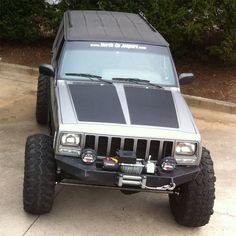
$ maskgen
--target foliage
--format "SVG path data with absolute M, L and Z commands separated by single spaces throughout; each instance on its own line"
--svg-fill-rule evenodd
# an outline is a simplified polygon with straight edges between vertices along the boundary
M 216 3 L 217 9 L 214 20 L 214 23 L 216 27 L 214 29 L 215 41 L 207 48 L 209 53 L 218 57 L 223 61 L 230 63 L 236 63 L 236 1 L 234 0 L 217 0 Z
M 39 35 L 40 31 L 40 23 L 42 19 L 42 13 L 44 10 L 44 0 L 30 0 L 32 1 L 24 0 L 5 0 L 0 2 L 0 7 L 1 11 L 0 16 L 1 16 L 0 25 L 0 37 L 4 39 L 17 40 L 23 40 L 32 41 L 37 39 Z
M 130 0 L 117 0 L 113 1 L 109 0 L 100 0 L 99 3 L 100 8 L 106 10 L 113 10 L 134 12 L 143 11 L 151 23 L 160 31 L 170 44 L 175 55 L 180 56 L 185 56 L 194 55 L 206 60 L 211 56 L 216 56 L 223 61 L 230 63 L 236 63 L 236 0 L 148 0 L 144 1 L 138 0 L 134 1 Z
M 4 39 L 27 41 L 34 41 L 43 36 L 53 35 L 56 31 L 64 11 L 71 9 L 83 9 L 106 10 L 133 12 L 137 13 L 141 10 L 152 24 L 160 31 L 170 44 L 172 50 L 176 56 L 187 56 L 192 55 L 207 59 L 210 56 L 216 56 L 223 61 L 236 64 L 236 0 L 135 0 L 63 0 L 58 6 L 51 6 L 45 3 L 44 0 L 16 0 L 5 0 L 1 2 L 1 17 L 0 26 L 1 28 L 0 37 Z

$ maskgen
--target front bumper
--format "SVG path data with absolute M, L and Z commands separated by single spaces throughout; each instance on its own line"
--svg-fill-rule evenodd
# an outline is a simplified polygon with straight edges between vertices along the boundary
M 67 174 L 68 174 L 77 180 L 81 183 L 90 185 L 103 186 L 118 187 L 118 179 L 121 174 L 120 172 L 103 170 L 99 165 L 87 165 L 82 162 L 81 159 L 72 157 L 62 156 L 56 155 L 55 158 L 57 162 L 57 166 Z M 188 166 L 190 167 L 182 166 L 177 166 L 174 171 L 170 172 L 165 172 L 159 167 L 156 174 L 141 174 L 140 176 L 146 178 L 146 185 L 154 188 L 159 187 L 173 183 L 177 186 L 195 179 L 201 169 L 197 166 Z

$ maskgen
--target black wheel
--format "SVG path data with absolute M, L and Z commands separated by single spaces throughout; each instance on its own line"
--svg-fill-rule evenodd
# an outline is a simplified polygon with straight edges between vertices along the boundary
M 49 136 L 39 134 L 37 135 L 29 136 L 26 143 L 25 150 L 25 170 L 24 175 L 23 198 L 24 211 L 34 214 L 39 214 L 48 213 L 51 209 L 53 204 L 54 196 L 55 185 L 56 171 L 56 165 L 53 152 L 53 142 L 51 137 Z
M 208 223 L 211 215 L 213 214 L 213 210 L 215 195 L 215 182 L 216 180 L 213 167 L 213 162 L 211 158 L 210 153 L 207 149 L 203 148 L 201 161 L 200 166 L 201 170 L 196 179 L 190 182 L 177 187 L 175 194 L 170 194 L 169 197 L 170 208 L 172 212 L 177 223 L 185 226 L 194 227 L 199 227 L 204 225 Z
M 37 100 L 36 105 L 36 119 L 39 124 L 47 124 L 48 118 L 48 110 L 49 104 L 48 105 L 49 96 L 48 98 L 49 82 L 49 77 L 45 75 L 40 74 L 38 80 Z

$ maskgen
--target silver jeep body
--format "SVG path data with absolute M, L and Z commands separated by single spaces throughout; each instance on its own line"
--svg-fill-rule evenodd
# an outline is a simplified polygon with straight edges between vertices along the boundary
M 161 142 L 160 149 L 162 148 L 165 141 L 173 142 L 171 154 L 175 157 L 175 148 L 176 142 L 189 142 L 197 144 L 197 150 L 195 154 L 197 159 L 194 165 L 198 165 L 200 160 L 201 152 L 201 137 L 193 119 L 192 115 L 179 89 L 175 87 L 171 88 L 163 88 L 167 91 L 170 92 L 174 105 L 173 111 L 177 117 L 178 127 L 175 128 L 166 126 L 159 126 L 136 124 L 132 124 L 126 96 L 124 90 L 124 84 L 118 84 L 108 85 L 101 83 L 95 81 L 95 85 L 90 82 L 75 82 L 59 80 L 56 87 L 53 86 L 55 97 L 58 109 L 54 111 L 55 122 L 58 122 L 58 127 L 57 134 L 55 137 L 55 149 L 57 154 L 60 155 L 59 149 L 60 143 L 60 133 L 74 132 L 82 135 L 81 150 L 84 148 L 86 136 L 89 135 L 108 137 L 107 146 L 107 151 L 106 155 L 110 155 L 109 148 L 111 144 L 111 137 L 117 137 L 121 138 L 124 146 L 124 139 L 133 139 L 137 141 L 139 139 L 150 141 L 151 140 L 157 140 Z M 87 84 L 90 86 L 114 86 L 121 105 L 122 111 L 125 118 L 125 124 L 100 122 L 96 122 L 96 117 L 94 117 L 94 121 L 79 121 L 80 114 L 76 112 L 75 106 L 69 86 L 75 86 L 79 84 Z M 144 90 L 156 90 L 157 94 L 161 90 L 157 88 L 150 88 L 146 86 L 136 86 L 132 85 L 132 87 L 139 87 Z M 149 155 L 150 142 L 148 143 L 145 152 L 145 158 Z M 138 144 L 134 142 L 133 149 L 135 152 Z M 148 116 L 152 116 L 153 110 L 148 110 Z M 163 150 L 159 150 L 159 159 Z M 95 146 L 97 147 L 98 143 L 97 139 Z M 112 114 L 112 110 L 107 111 Z M 120 148 L 122 149 L 122 144 Z
M 191 113 L 180 91 L 180 86 L 192 82 L 193 78 L 193 73 L 184 73 L 177 75 L 168 44 L 158 32 L 146 19 L 143 14 L 136 14 L 106 11 L 66 11 L 53 45 L 51 65 L 43 64 L 39 66 L 39 74 L 36 110 L 36 119 L 39 124 L 47 124 L 51 135 L 39 134 L 28 136 L 25 148 L 25 167 L 23 199 L 25 211 L 35 214 L 47 213 L 51 210 L 54 198 L 55 185 L 86 186 L 95 188 L 116 189 L 125 194 L 131 194 L 141 192 L 151 192 L 168 194 L 170 207 L 176 221 L 182 225 L 195 227 L 207 224 L 213 211 L 213 207 L 215 196 L 215 179 L 213 165 L 209 151 L 201 143 L 201 138 Z
M 55 76 L 50 78 L 49 127 L 54 138 L 54 150 L 58 168 L 61 178 L 60 182 L 65 178 L 64 174 L 68 174 L 74 177 L 81 183 L 121 188 L 134 187 L 145 190 L 173 190 L 175 186 L 185 183 L 195 178 L 199 171 L 199 165 L 202 153 L 201 137 L 193 119 L 192 115 L 181 93 L 179 79 L 186 84 L 186 76 L 182 75 L 178 78 L 169 48 L 169 45 L 159 33 L 146 19 L 143 15 L 116 12 L 90 11 L 67 11 L 64 16 L 53 45 L 52 65 Z M 94 158 L 92 165 L 87 165 L 82 157 L 87 155 Z M 129 158 L 118 157 L 119 150 L 126 151 L 122 155 L 131 154 Z M 165 171 L 165 165 L 174 172 Z M 71 143 L 67 143 L 68 136 Z M 111 63 L 110 68 L 105 67 Z M 143 65 L 144 71 L 140 72 Z M 152 63 L 148 64 L 150 59 Z M 106 50 L 107 54 L 103 54 Z

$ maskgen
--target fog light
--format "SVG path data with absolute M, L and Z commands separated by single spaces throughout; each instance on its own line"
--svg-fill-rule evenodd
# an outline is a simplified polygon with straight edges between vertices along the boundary
M 175 168 L 177 164 L 176 160 L 174 160 L 176 159 L 170 156 L 163 158 L 161 165 L 161 166 L 164 171 L 169 171 L 167 172 L 172 171 L 175 169 Z
M 86 164 L 91 164 L 95 162 L 96 158 L 96 154 L 94 150 L 92 149 L 84 149 L 82 152 L 81 157 L 82 161 Z

